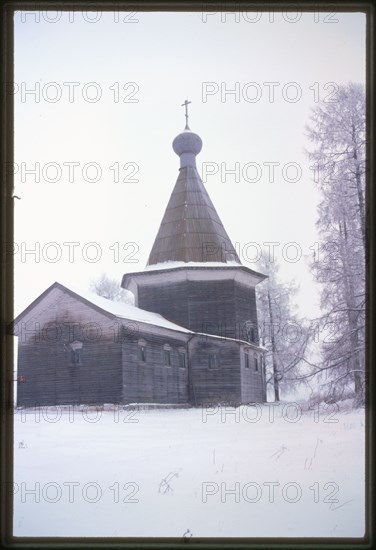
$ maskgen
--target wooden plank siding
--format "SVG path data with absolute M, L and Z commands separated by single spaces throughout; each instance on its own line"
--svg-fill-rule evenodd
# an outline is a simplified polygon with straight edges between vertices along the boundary
M 257 315 L 255 289 L 239 283 L 232 279 L 222 280 L 186 281 L 142 285 L 138 286 L 138 304 L 140 308 L 159 313 L 165 318 L 194 332 L 212 334 L 229 338 L 244 340 L 258 344 Z M 253 326 L 253 339 L 248 329 Z
M 141 309 L 157 312 L 167 319 L 194 332 L 203 332 L 223 336 L 229 331 L 233 332 L 235 314 L 234 293 L 234 281 L 230 280 L 220 281 L 195 281 L 187 280 L 173 283 L 139 286 L 138 304 Z
M 173 335 L 167 331 L 160 329 L 158 333 L 140 331 L 138 335 L 129 336 L 124 339 L 122 346 L 123 390 L 123 403 L 144 402 L 171 403 L 188 403 L 189 399 L 188 388 L 188 352 L 186 343 L 188 338 L 187 334 Z M 164 345 L 170 346 L 171 365 L 166 367 L 164 360 Z M 142 361 L 139 355 L 139 343 L 141 339 L 145 344 L 146 362 Z M 179 350 L 185 353 L 185 369 L 179 366 Z
M 238 328 L 236 337 L 243 340 L 259 345 L 257 313 L 255 288 L 247 286 L 241 283 L 235 282 L 234 289 L 235 311 L 235 324 Z M 253 329 L 253 336 L 251 331 L 248 329 Z
M 264 370 L 263 351 L 259 351 L 242 346 L 240 355 L 241 363 L 241 400 L 243 404 L 252 403 L 261 403 L 266 401 L 266 396 L 264 378 Z M 248 353 L 248 367 L 246 367 L 245 353 Z M 255 370 L 255 358 L 258 362 L 258 371 Z
M 19 337 L 18 374 L 26 379 L 17 385 L 17 405 L 24 406 L 67 404 L 76 404 L 117 403 L 121 401 L 122 391 L 121 344 L 115 341 L 113 323 L 111 319 L 59 289 L 54 289 L 22 325 L 22 333 Z M 70 345 L 73 341 L 82 341 L 82 364 L 72 364 L 72 349 Z
M 187 295 L 187 281 L 165 284 L 139 285 L 138 306 L 142 309 L 158 313 L 167 319 L 179 325 L 189 328 L 189 322 L 188 305 L 189 301 Z
M 234 332 L 231 322 L 238 323 L 256 314 L 254 291 L 232 280 L 200 281 L 185 280 L 175 285 L 145 286 L 141 291 L 144 297 L 174 322 L 181 321 L 183 315 L 187 315 L 186 319 L 200 334 L 119 318 L 93 305 L 59 285 L 53 287 L 17 318 L 13 333 L 18 336 L 18 376 L 25 380 L 17 384 L 17 405 L 26 407 L 77 404 L 132 403 L 167 403 L 199 405 L 203 403 L 232 403 L 265 402 L 265 382 L 261 369 L 262 350 L 237 341 L 239 335 Z M 72 362 L 72 348 L 79 342 L 82 346 L 79 364 Z M 219 364 L 213 367 L 209 360 L 209 354 L 219 354 Z M 250 368 L 244 368 L 244 348 L 249 352 Z M 254 371 L 254 358 L 257 354 L 259 372 Z M 185 367 L 179 362 L 179 353 L 184 353 Z M 168 350 L 171 364 L 165 365 L 165 354 Z M 140 353 L 140 346 L 144 348 L 145 362 Z M 186 294 L 190 300 L 184 301 Z
M 190 367 L 191 365 L 190 380 L 191 400 L 193 404 L 210 403 L 230 403 L 237 404 L 241 403 L 240 345 L 236 342 L 203 335 L 195 335 L 189 343 Z M 209 353 L 219 353 L 220 359 L 220 364 L 218 368 L 209 369 Z
M 232 337 L 229 333 L 233 330 L 235 312 L 234 295 L 234 281 L 230 279 L 221 281 L 188 281 L 187 294 L 188 292 L 189 329 L 193 331 L 222 336 Z

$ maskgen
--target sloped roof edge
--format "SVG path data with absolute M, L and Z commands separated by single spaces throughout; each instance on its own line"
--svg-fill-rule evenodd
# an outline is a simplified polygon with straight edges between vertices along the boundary
M 216 271 L 224 269 L 229 271 L 232 269 L 240 270 L 250 275 L 257 276 L 260 280 L 260 282 L 268 278 L 268 276 L 257 271 L 255 271 L 241 264 L 227 264 L 223 263 L 222 265 L 211 265 L 207 265 L 203 262 L 201 263 L 187 262 L 186 265 L 176 265 L 168 266 L 169 262 L 165 262 L 166 267 L 159 267 L 164 264 L 155 264 L 156 269 L 153 269 L 154 266 L 149 266 L 143 271 L 131 272 L 123 275 L 121 286 L 125 289 L 125 282 L 135 276 L 136 277 L 154 274 L 160 274 L 168 272 L 175 272 L 185 270 L 209 270 Z M 184 262 L 180 262 L 178 263 L 184 264 Z M 172 265 L 174 262 L 171 262 Z
M 79 300 L 88 306 L 111 319 L 126 320 L 146 325 L 184 333 L 190 333 L 191 331 L 166 319 L 157 313 L 145 311 L 145 312 L 150 318 L 150 320 L 135 318 L 131 316 L 127 317 L 125 313 L 121 314 L 110 311 L 104 307 L 102 307 L 91 300 L 74 291 L 68 287 L 58 282 L 55 282 L 50 286 L 39 296 L 24 310 L 14 319 L 10 326 L 14 326 L 18 323 L 34 308 L 55 288 L 57 288 L 65 292 L 74 298 Z M 142 312 L 144 311 L 137 307 L 128 305 L 128 307 L 134 307 L 135 310 Z M 114 303 L 108 300 L 109 304 L 110 308 Z M 99 299 L 105 300 L 105 298 L 98 296 Z

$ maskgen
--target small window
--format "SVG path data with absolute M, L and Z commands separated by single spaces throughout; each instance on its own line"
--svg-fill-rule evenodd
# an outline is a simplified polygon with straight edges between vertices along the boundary
M 170 350 L 165 349 L 164 352 L 164 365 L 167 366 L 171 366 L 171 354 Z
M 78 366 L 83 364 L 82 354 L 82 350 L 83 346 L 82 342 L 76 340 L 70 344 L 71 351 L 70 354 L 70 361 L 72 365 L 78 365 Z
M 71 351 L 71 364 L 76 365 L 82 365 L 82 349 L 75 349 Z
M 180 352 L 179 350 L 179 367 L 182 368 L 186 368 L 186 356 L 184 352 Z
M 244 354 L 245 360 L 245 368 L 248 368 L 249 370 L 249 355 L 248 350 L 245 350 Z
M 171 349 L 172 349 L 170 345 L 166 343 L 165 345 L 164 343 L 163 349 L 164 365 L 168 367 L 171 366 Z
M 247 322 L 245 326 L 245 332 L 246 340 L 249 342 L 255 342 L 255 340 L 256 332 L 254 327 L 251 322 Z
M 210 353 L 208 357 L 208 365 L 209 369 L 216 369 L 220 367 L 220 362 L 219 353 Z
M 255 357 L 254 362 L 255 368 L 255 372 L 258 372 L 259 368 L 258 370 L 258 359 L 259 358 Z
M 142 345 L 139 345 L 138 350 L 138 357 L 140 361 L 145 362 L 146 362 L 146 346 Z
M 138 360 L 142 362 L 146 362 L 146 342 L 144 339 L 140 339 L 138 342 Z

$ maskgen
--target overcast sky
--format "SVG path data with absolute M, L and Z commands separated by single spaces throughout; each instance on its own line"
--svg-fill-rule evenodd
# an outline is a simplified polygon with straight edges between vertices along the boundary
M 39 13 L 15 13 L 15 193 L 22 198 L 15 201 L 15 311 L 16 315 L 55 281 L 87 289 L 91 280 L 104 272 L 120 281 L 125 272 L 143 270 L 178 173 L 179 161 L 171 146 L 173 139 L 185 126 L 183 100 L 190 99 L 190 127 L 203 139 L 203 149 L 197 159 L 198 170 L 232 242 L 239 247 L 242 263 L 253 269 L 258 247 L 274 241 L 282 263 L 281 273 L 285 280 L 295 279 L 301 286 L 299 301 L 301 315 L 311 318 L 318 314 L 315 289 L 307 263 L 317 238 L 315 226 L 318 196 L 304 149 L 310 147 L 305 134 L 311 108 L 321 99 L 335 99 L 336 85 L 365 81 L 365 16 L 361 14 L 320 14 L 244 13 L 237 21 L 233 15 L 190 13 Z M 290 261 L 299 251 L 303 255 L 296 263 Z M 40 182 L 28 171 L 36 167 Z M 237 169 L 240 177 L 225 171 Z M 25 253 L 37 247 L 36 255 Z

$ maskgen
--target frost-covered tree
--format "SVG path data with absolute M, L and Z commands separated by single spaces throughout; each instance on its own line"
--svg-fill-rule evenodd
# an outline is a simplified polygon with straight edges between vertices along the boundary
M 316 182 L 321 192 L 317 223 L 320 239 L 312 264 L 315 276 L 321 287 L 321 303 L 324 314 L 321 320 L 321 330 L 327 332 L 321 347 L 323 361 L 314 367 L 312 372 L 326 372 L 328 389 L 338 398 L 351 382 L 358 404 L 364 401 L 365 295 L 365 252 L 366 248 L 365 175 L 365 153 L 366 145 L 365 122 L 365 95 L 362 85 L 350 83 L 339 87 L 334 102 L 318 104 L 312 111 L 311 122 L 307 128 L 308 136 L 315 146 L 314 150 L 308 153 Z
M 132 293 L 122 288 L 117 280 L 109 278 L 104 272 L 99 278 L 92 281 L 90 285 L 90 290 L 98 295 L 103 297 L 112 301 L 119 301 L 130 304 L 134 304 L 134 298 Z
M 307 346 L 309 333 L 302 320 L 298 318 L 296 307 L 292 301 L 298 289 L 294 282 L 281 282 L 279 274 L 279 266 L 276 260 L 270 261 L 265 253 L 257 268 L 269 277 L 257 286 L 257 299 L 260 343 L 267 349 L 265 356 L 265 365 L 266 381 L 273 389 L 275 401 L 280 401 L 282 390 L 289 391 L 295 389 L 301 383 L 302 369 L 304 365 L 303 360 Z

